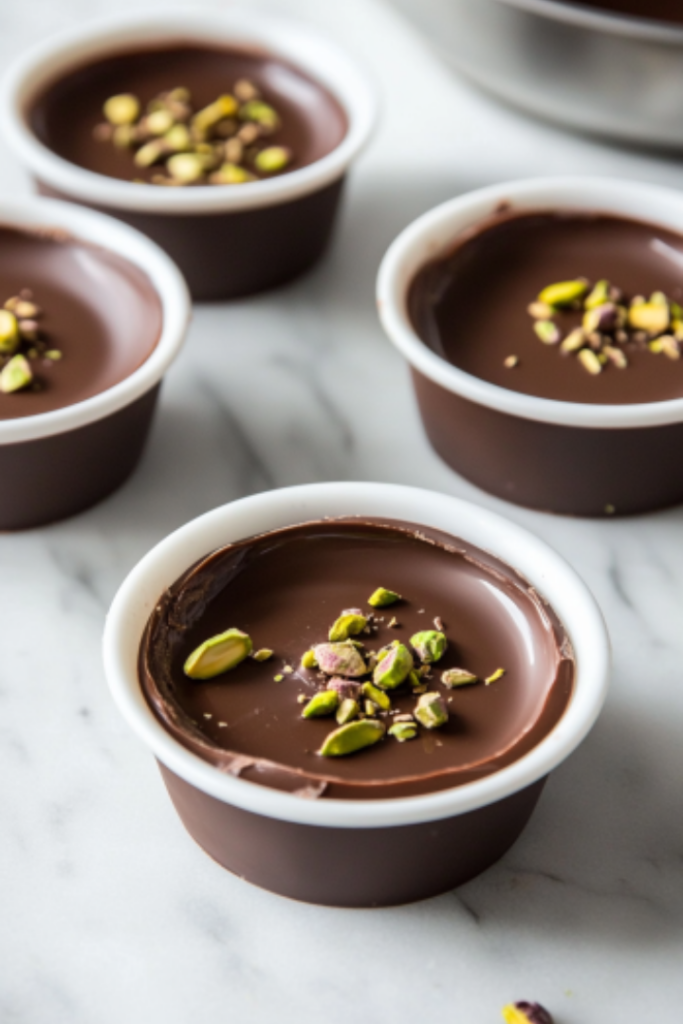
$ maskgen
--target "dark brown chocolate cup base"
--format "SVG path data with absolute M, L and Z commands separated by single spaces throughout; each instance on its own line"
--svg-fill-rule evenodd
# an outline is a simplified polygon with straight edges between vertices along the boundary
M 683 423 L 651 427 L 606 429 L 571 427 L 516 417 L 470 401 L 434 383 L 416 370 L 411 371 L 424 428 L 433 447 L 451 468 L 487 492 L 511 502 L 539 510 L 570 515 L 596 517 L 639 514 L 683 503 L 683 478 L 680 469 L 683 440 Z
M 97 503 L 117 489 L 131 474 L 141 455 L 149 430 L 160 386 L 157 385 L 131 404 L 106 417 L 71 431 L 20 443 L 0 445 L 0 480 L 6 481 L 0 489 L 0 530 L 18 530 L 42 526 L 75 514 Z
M 426 823 L 386 828 L 338 828 L 304 825 L 271 818 L 232 806 L 204 793 L 158 763 L 173 804 L 189 834 L 216 862 L 241 878 L 278 895 L 313 904 L 352 908 L 395 906 L 434 897 L 463 884 L 493 865 L 515 842 L 528 821 L 544 786 L 545 778 L 504 799 L 465 814 Z
M 185 214 L 153 214 L 97 206 L 92 208 L 121 220 L 151 238 L 175 261 L 186 279 L 193 299 L 197 301 L 233 299 L 283 285 L 308 270 L 323 254 L 330 240 L 344 182 L 343 177 L 325 187 L 294 200 L 254 209 L 227 213 Z M 57 191 L 39 180 L 37 190 L 43 195 L 74 202 L 74 197 Z

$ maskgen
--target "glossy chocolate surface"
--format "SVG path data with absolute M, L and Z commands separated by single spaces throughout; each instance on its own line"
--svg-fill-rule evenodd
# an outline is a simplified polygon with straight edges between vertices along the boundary
M 182 744 L 222 769 L 275 788 L 307 793 L 324 788 L 324 797 L 380 798 L 428 792 L 472 781 L 508 765 L 540 742 L 561 718 L 571 693 L 574 667 L 567 638 L 553 614 L 514 571 L 496 559 L 448 535 L 404 523 L 357 520 L 336 520 L 301 525 L 237 543 L 206 557 L 168 590 L 153 614 L 141 648 L 141 682 L 149 703 L 163 724 Z M 362 639 L 374 651 L 396 638 L 406 643 L 415 631 L 433 628 L 433 618 L 441 617 L 450 645 L 427 684 L 445 695 L 450 714 L 447 725 L 403 744 L 388 736 L 373 747 L 344 758 L 323 758 L 315 752 L 335 725 L 334 718 L 303 720 L 297 695 L 313 695 L 322 684 L 317 672 L 300 668 L 300 657 L 313 644 L 326 641 L 329 627 L 345 607 L 368 607 L 367 598 L 380 585 L 403 594 L 403 602 L 377 612 L 382 619 L 377 634 Z M 183 661 L 198 644 L 234 625 L 250 634 L 255 648 L 269 647 L 276 655 L 262 664 L 251 659 L 213 680 L 198 682 L 184 676 Z M 449 691 L 439 682 L 442 670 L 459 665 L 484 678 L 501 665 L 507 671 L 502 681 Z M 393 707 L 402 712 L 413 710 L 417 698 L 405 689 L 391 693 Z M 296 670 L 275 683 L 285 664 Z M 387 625 L 394 615 L 399 627 Z
M 22 231 L 0 226 L 0 304 L 24 288 L 30 288 L 43 311 L 40 328 L 50 347 L 63 353 L 60 361 L 32 360 L 31 365 L 40 390 L 26 390 L 8 394 L 0 393 L 0 420 L 44 413 L 85 400 L 113 386 L 127 377 L 149 357 L 159 338 L 162 326 L 162 307 L 156 291 L 145 274 L 136 267 L 116 254 L 70 237 L 66 234 Z
M 629 297 L 662 291 L 679 303 L 683 297 L 683 236 L 646 223 L 599 214 L 541 212 L 517 215 L 505 211 L 463 236 L 447 256 L 424 266 L 411 284 L 408 300 L 411 319 L 418 334 L 437 353 L 462 370 L 504 388 L 551 399 L 583 403 L 624 404 L 660 401 L 683 397 L 683 360 L 674 361 L 628 343 L 623 347 L 630 365 L 622 371 L 610 366 L 600 374 L 592 377 L 574 357 L 563 357 L 555 345 L 543 345 L 535 334 L 527 307 L 547 284 L 584 276 L 593 282 L 606 277 Z M 558 320 L 565 334 L 581 322 L 579 313 L 561 314 Z M 514 353 L 520 361 L 514 369 L 505 368 L 504 359 Z
M 294 155 L 287 172 L 311 164 L 337 147 L 347 131 L 347 119 L 343 108 L 327 89 L 290 64 L 263 51 L 222 48 L 187 44 L 179 40 L 177 44 L 126 52 L 83 65 L 51 84 L 33 100 L 27 113 L 32 128 L 44 144 L 66 160 L 100 174 L 127 181 L 138 177 L 149 181 L 159 168 L 141 169 L 134 164 L 131 152 L 97 140 L 93 135 L 94 128 L 103 121 L 102 106 L 110 96 L 124 92 L 136 94 L 144 105 L 161 92 L 181 86 L 191 89 L 195 110 L 207 105 L 220 95 L 230 91 L 238 79 L 247 78 L 257 85 L 266 101 L 274 105 L 283 121 L 275 138 L 277 144 L 289 147 Z
M 600 13 L 605 12 L 668 22 L 683 23 L 683 8 L 679 0 L 571 0 L 572 3 L 597 9 Z

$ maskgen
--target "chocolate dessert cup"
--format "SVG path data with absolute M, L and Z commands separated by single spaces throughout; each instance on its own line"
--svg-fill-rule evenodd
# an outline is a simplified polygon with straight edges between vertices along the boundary
M 352 907 L 394 905 L 430 897 L 467 881 L 495 862 L 516 840 L 529 818 L 549 773 L 577 747 L 593 725 L 605 697 L 609 668 L 609 644 L 600 612 L 585 586 L 557 554 L 526 531 L 496 515 L 455 498 L 411 488 L 380 484 L 337 483 L 299 486 L 249 497 L 215 510 L 185 525 L 154 548 L 127 577 L 110 608 L 104 635 L 104 663 L 112 695 L 132 729 L 156 757 L 172 800 L 187 831 L 216 861 L 240 877 L 276 893 L 312 903 Z M 319 522 L 329 517 L 398 520 L 457 537 L 512 566 L 551 607 L 566 632 L 575 664 L 571 697 L 557 724 L 535 746 L 512 763 L 475 781 L 418 795 L 368 799 L 320 797 L 311 799 L 242 778 L 214 765 L 179 741 L 152 710 L 139 680 L 139 652 L 150 614 L 161 596 L 198 559 L 226 544 L 300 523 Z
M 0 530 L 17 530 L 43 525 L 74 514 L 101 500 L 122 484 L 135 467 L 145 443 L 163 376 L 184 341 L 190 310 L 186 285 L 174 264 L 153 242 L 120 222 L 69 203 L 43 199 L 26 199 L 0 204 L 0 246 L 16 242 L 22 250 L 19 272 L 11 260 L 0 258 L 0 279 L 19 276 L 15 287 L 35 287 L 39 278 L 51 296 L 44 311 L 47 328 L 62 314 L 58 339 L 64 346 L 53 371 L 44 363 L 50 380 L 43 392 L 0 393 Z M 56 250 L 40 257 L 40 248 Z M 102 366 L 92 350 L 102 354 Z
M 461 196 L 427 213 L 405 229 L 388 250 L 379 272 L 377 291 L 380 318 L 387 334 L 408 361 L 424 427 L 433 447 L 452 468 L 485 490 L 507 500 L 544 511 L 585 516 L 604 516 L 642 513 L 683 502 L 683 477 L 680 472 L 680 450 L 683 443 L 683 396 L 657 401 L 600 404 L 596 401 L 565 401 L 520 392 L 498 385 L 460 369 L 419 337 L 408 312 L 408 294 L 417 274 L 431 262 L 454 251 L 461 241 L 497 217 L 536 212 L 594 214 L 640 222 L 665 231 L 683 235 L 683 200 L 677 191 L 619 180 L 560 178 L 531 180 L 501 184 Z M 661 244 L 658 259 L 666 250 L 677 267 L 681 258 L 678 250 Z M 533 294 L 520 298 L 520 302 L 534 301 Z
M 375 116 L 375 93 L 347 55 L 308 28 L 262 14 L 228 10 L 219 16 L 198 13 L 115 17 L 43 42 L 19 58 L 5 77 L 0 104 L 0 129 L 42 193 L 82 203 L 120 218 L 153 238 L 180 265 L 195 299 L 225 299 L 263 290 L 290 280 L 316 263 L 329 241 L 347 170 L 370 136 Z M 295 159 L 291 169 L 268 178 L 239 184 L 165 187 L 124 180 L 114 172 L 103 173 L 58 153 L 62 138 L 50 139 L 64 119 L 57 93 L 82 79 L 93 95 L 103 86 L 97 76 L 118 59 L 130 58 L 129 73 L 106 71 L 110 94 L 133 91 L 135 74 L 148 74 L 136 55 L 149 54 L 157 63 L 160 51 L 204 49 L 215 73 L 216 54 L 261 59 L 266 66 L 265 81 L 277 98 L 281 86 L 284 106 L 303 118 L 295 137 L 299 148 L 311 153 L 307 159 Z M 94 114 L 84 109 L 83 137 L 72 152 L 83 154 L 92 141 Z M 158 89 L 190 84 L 177 81 L 171 56 L 167 78 L 154 70 Z M 202 55 L 199 51 L 194 61 L 183 65 L 194 84 L 201 84 Z M 228 62 L 223 92 L 229 92 L 234 83 Z M 330 120 L 342 124 L 336 136 L 330 133 Z M 213 83 L 222 85 L 220 74 L 214 74 Z M 136 174 L 131 157 L 131 179 Z

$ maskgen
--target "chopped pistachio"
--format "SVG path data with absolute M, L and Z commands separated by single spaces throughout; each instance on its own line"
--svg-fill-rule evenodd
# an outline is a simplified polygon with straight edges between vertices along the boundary
M 494 682 L 498 680 L 504 676 L 506 671 L 504 668 L 498 668 L 489 676 L 484 679 L 485 685 L 489 685 Z
M 404 742 L 414 739 L 419 732 L 415 723 L 401 722 L 395 722 L 388 730 L 388 734 L 395 738 L 400 742 Z
M 386 729 L 383 723 L 376 719 L 364 719 L 360 721 L 352 721 L 335 730 L 327 736 L 320 750 L 321 755 L 327 757 L 345 756 L 372 745 L 382 739 L 385 733 Z
M 608 302 L 593 308 L 585 312 L 582 323 L 584 331 L 588 334 L 597 331 L 612 331 L 617 325 L 619 318 L 618 306 Z
M 232 628 L 207 640 L 194 650 L 186 660 L 184 666 L 184 673 L 192 679 L 208 679 L 224 673 L 233 668 L 245 659 L 251 652 L 253 648 L 251 638 L 245 633 L 236 628 Z
M 332 677 L 327 682 L 327 688 L 335 690 L 338 694 L 341 700 L 348 699 L 359 700 L 361 695 L 361 684 L 354 680 L 345 679 L 341 677 Z
M 291 162 L 292 156 L 291 150 L 283 146 L 272 146 L 264 149 L 259 152 L 254 159 L 254 165 L 259 172 L 264 173 L 276 173 L 282 170 Z
M 276 683 L 281 683 L 284 679 L 284 675 L 282 674 L 276 674 L 273 678 Z
M 504 360 L 504 366 L 507 368 L 513 368 L 517 366 L 519 362 L 519 359 L 517 355 L 508 355 Z
M 242 161 L 244 153 L 244 146 L 242 142 L 239 138 L 231 138 L 225 143 L 224 150 L 225 162 L 229 164 L 238 164 Z
M 358 702 L 352 698 L 347 698 L 342 700 L 337 709 L 335 716 L 336 720 L 339 725 L 343 725 L 358 717 L 360 710 Z
M 602 279 L 596 283 L 591 291 L 584 301 L 584 307 L 587 311 L 597 307 L 610 300 L 610 282 L 606 279 Z
M 322 717 L 334 714 L 340 703 L 339 696 L 335 690 L 324 690 L 316 693 L 304 707 L 302 713 L 302 718 Z
M 680 359 L 680 351 L 679 344 L 675 337 L 671 335 L 663 335 L 658 339 L 661 345 L 661 350 L 669 359 L 676 360 Z
M 422 686 L 422 679 L 421 675 L 417 672 L 413 670 L 409 675 L 408 680 L 413 689 L 416 689 Z
M 164 143 L 160 140 L 154 140 L 147 143 L 137 150 L 133 159 L 137 166 L 144 167 L 149 167 L 161 159 L 165 154 Z
M 205 170 L 205 162 L 201 153 L 177 153 L 167 159 L 166 168 L 174 179 L 184 184 L 191 184 L 198 181 L 203 177 Z
M 368 599 L 367 603 L 376 608 L 381 608 L 390 606 L 401 600 L 401 595 L 383 587 L 378 587 Z
M 554 312 L 552 307 L 546 303 L 536 301 L 529 304 L 527 311 L 532 318 L 536 320 L 547 320 L 551 318 Z
M 238 111 L 239 105 L 234 96 L 225 93 L 212 103 L 201 109 L 192 117 L 191 124 L 194 131 L 200 136 L 204 136 L 221 120 L 235 116 Z
M 237 131 L 237 138 L 246 146 L 250 146 L 259 139 L 262 133 L 262 129 L 256 123 L 246 123 Z
M 388 627 L 393 628 L 399 627 L 399 623 L 396 617 L 394 617 L 396 616 L 392 617 L 388 624 Z
M 583 347 L 586 342 L 586 334 L 582 327 L 577 327 L 569 333 L 560 345 L 561 352 L 569 353 L 577 351 Z
M 307 703 L 309 699 L 306 694 L 300 693 L 297 697 L 297 703 L 302 704 L 303 704 Z
M 367 618 L 358 610 L 352 609 L 343 612 L 337 619 L 329 630 L 328 639 L 333 642 L 337 642 L 346 640 L 361 633 L 367 625 Z
M 573 280 L 555 283 L 547 286 L 538 294 L 538 301 L 546 304 L 552 307 L 565 307 L 572 306 L 585 295 L 588 286 L 585 280 Z
M 255 180 L 254 176 L 244 168 L 232 163 L 223 163 L 220 168 L 211 174 L 210 179 L 211 183 L 230 185 L 246 183 Z
M 582 349 L 578 354 L 577 358 L 588 372 L 593 375 L 599 374 L 602 370 L 602 366 L 594 351 L 587 349 Z
M 382 689 L 393 689 L 401 685 L 408 677 L 413 668 L 413 659 L 411 653 L 405 645 L 396 642 L 389 650 L 383 652 L 373 673 L 373 684 Z
M 44 352 L 44 357 L 49 360 L 53 361 L 57 361 L 61 360 L 62 356 L 62 352 L 57 349 L 51 349 Z
M 258 662 L 263 662 L 268 660 L 272 657 L 274 652 L 271 649 L 263 648 L 256 651 L 252 654 L 252 658 Z
M 629 325 L 635 330 L 642 330 L 651 335 L 661 334 L 669 328 L 670 316 L 668 304 L 664 304 L 650 301 L 651 302 L 642 302 L 631 306 L 628 312 Z
M 534 330 L 539 339 L 545 344 L 555 344 L 559 342 L 561 337 L 560 331 L 556 324 L 550 320 L 539 320 L 534 323 Z
M 164 146 L 167 151 L 177 153 L 187 151 L 191 149 L 192 143 L 188 129 L 184 124 L 175 124 L 164 134 L 163 139 Z
M 604 347 L 604 353 L 612 364 L 621 370 L 628 366 L 628 360 L 624 352 L 620 349 L 610 345 Z
M 449 719 L 448 711 L 443 698 L 438 692 L 426 692 L 419 697 L 414 713 L 415 718 L 427 729 L 437 728 L 445 724 Z
M 17 321 L 17 326 L 22 339 L 29 341 L 36 341 L 39 333 L 39 325 L 37 320 L 33 319 L 21 319 Z
M 154 136 L 164 136 L 174 127 L 174 117 L 168 109 L 163 108 L 153 112 L 146 117 L 144 121 L 144 127 L 148 133 Z
M 27 359 L 20 354 L 12 356 L 0 372 L 0 391 L 4 393 L 12 393 L 21 390 L 33 382 L 33 375 Z
M 125 125 L 134 123 L 140 115 L 140 103 L 136 96 L 132 94 L 119 94 L 111 97 L 104 102 L 103 111 L 104 115 L 108 122 L 113 125 Z
M 271 129 L 276 129 L 280 123 L 280 119 L 274 108 L 258 99 L 254 99 L 246 102 L 239 109 L 239 118 L 243 121 L 255 122 L 261 126 Z
M 367 670 L 363 656 L 355 646 L 349 641 L 336 643 L 332 642 L 317 645 L 313 648 L 313 652 L 320 668 L 326 675 L 356 678 L 363 676 Z
M 426 663 L 432 663 L 440 660 L 447 648 L 448 644 L 447 638 L 443 632 L 435 630 L 427 630 L 416 633 L 411 637 L 410 642 L 413 647 L 422 661 Z
M 318 663 L 314 653 L 311 649 L 310 651 L 305 652 L 301 659 L 301 666 L 306 669 L 314 669 L 318 667 Z
M 379 710 L 378 705 L 374 701 L 370 700 L 365 700 L 363 704 L 363 709 L 365 716 L 371 718 L 376 717 Z
M 502 1014 L 503 1018 L 507 1024 L 553 1024 L 553 1019 L 550 1013 L 542 1006 L 538 1003 L 532 1003 L 525 1001 L 519 1001 L 512 1004 L 507 1004 L 502 1010 Z
M 461 668 L 453 668 L 443 672 L 441 676 L 441 681 L 447 688 L 452 689 L 462 686 L 474 684 L 478 681 L 478 677 L 469 671 Z
M 391 701 L 388 695 L 382 690 L 375 686 L 370 682 L 365 682 L 362 686 L 362 694 L 372 701 L 381 709 L 387 711 L 391 709 Z
M 15 353 L 19 346 L 21 341 L 17 319 L 13 312 L 4 308 L 0 312 L 0 355 L 11 355 Z
M 233 91 L 236 98 L 243 103 L 258 98 L 259 94 L 258 88 L 249 79 L 240 79 L 235 83 Z

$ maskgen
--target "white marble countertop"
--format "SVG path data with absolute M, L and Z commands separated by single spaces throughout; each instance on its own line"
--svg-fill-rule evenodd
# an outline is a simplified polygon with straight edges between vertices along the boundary
M 559 1024 L 680 1021 L 683 992 L 683 815 L 680 802 L 683 773 L 683 509 L 619 522 L 578 521 L 532 513 L 490 498 L 451 473 L 430 450 L 422 434 L 405 369 L 378 327 L 373 298 L 375 268 L 390 239 L 416 215 L 445 198 L 492 181 L 541 173 L 605 173 L 679 185 L 680 162 L 572 136 L 499 106 L 444 71 L 408 26 L 377 0 L 275 0 L 248 4 L 308 18 L 368 62 L 384 95 L 384 118 L 376 140 L 354 172 L 335 244 L 322 265 L 294 286 L 248 301 L 197 309 L 185 352 L 168 376 L 150 444 L 136 474 L 118 494 L 88 513 L 48 529 L 0 537 L 0 1018 L 3 1024 L 117 1024 L 243 1021 L 249 1024 L 440 1021 L 493 1024 L 510 998 L 536 999 L 550 1007 Z M 552 543 L 586 579 L 604 608 L 616 651 L 613 686 L 601 721 L 579 751 L 554 774 L 524 836 L 498 866 L 460 890 L 423 904 L 390 910 L 340 911 L 295 904 L 248 886 L 213 864 L 183 832 L 153 762 L 120 719 L 107 693 L 99 643 L 106 609 L 124 575 L 153 543 L 186 520 L 222 502 L 266 488 L 332 478 L 406 482 L 471 498 L 522 523 Z M 0 56 L 4 59 L 37 37 L 112 9 L 104 0 L 26 0 L 0 3 Z M 27 191 L 24 175 L 0 148 L 0 186 L 3 195 Z M 116 9 L 139 8 L 137 0 L 118 0 Z

